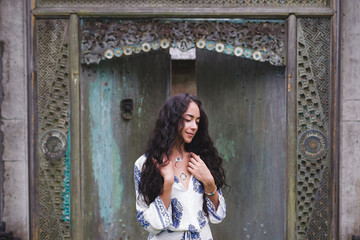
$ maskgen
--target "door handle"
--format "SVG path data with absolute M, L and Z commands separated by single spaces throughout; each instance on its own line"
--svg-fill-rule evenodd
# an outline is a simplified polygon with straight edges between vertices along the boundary
M 120 107 L 122 118 L 125 120 L 130 120 L 132 118 L 133 112 L 133 100 L 129 98 L 128 98 L 121 100 Z

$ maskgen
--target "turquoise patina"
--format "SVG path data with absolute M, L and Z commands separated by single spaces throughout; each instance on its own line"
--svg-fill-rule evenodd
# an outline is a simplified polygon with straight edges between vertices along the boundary
M 224 137 L 222 133 L 220 133 L 215 143 L 217 149 L 220 155 L 224 160 L 224 161 L 228 162 L 235 158 L 236 154 L 236 148 L 234 140 L 229 140 Z
M 91 151 L 92 167 L 94 179 L 97 186 L 98 202 L 101 218 L 104 223 L 105 231 L 109 229 L 114 213 L 119 211 L 121 204 L 123 188 L 122 182 L 120 180 L 121 157 L 119 149 L 113 136 L 113 124 L 111 115 L 112 97 L 114 93 L 112 80 L 107 77 L 111 74 L 105 73 L 98 75 L 98 79 L 90 83 L 89 96 L 90 124 L 91 140 Z
M 63 198 L 62 208 L 63 212 L 62 216 L 62 220 L 71 224 L 70 220 L 71 218 L 71 205 L 70 207 L 71 201 L 71 189 L 70 180 L 71 176 L 70 169 L 71 165 L 70 154 L 71 146 L 70 127 L 69 125 L 69 130 L 67 140 L 68 141 L 67 146 L 67 150 L 65 155 L 64 166 L 64 170 L 63 174 L 64 176 L 63 185 L 62 200 Z

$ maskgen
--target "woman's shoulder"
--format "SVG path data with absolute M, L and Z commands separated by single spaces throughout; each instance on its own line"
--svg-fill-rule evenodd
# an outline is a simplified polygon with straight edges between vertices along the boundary
M 140 169 L 142 169 L 142 167 L 145 162 L 147 158 L 146 154 L 141 155 L 137 160 L 136 159 L 135 166 L 136 166 Z

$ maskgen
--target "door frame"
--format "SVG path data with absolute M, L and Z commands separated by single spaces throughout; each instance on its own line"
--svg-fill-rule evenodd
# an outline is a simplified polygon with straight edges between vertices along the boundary
M 309 7 L 259 8 L 255 7 L 239 8 L 209 8 L 205 9 L 161 8 L 155 10 L 143 8 L 120 8 L 106 9 L 86 7 L 72 8 L 37 8 L 34 0 L 28 13 L 28 23 L 31 27 L 31 33 L 29 39 L 31 62 L 36 62 L 36 47 L 35 40 L 36 32 L 34 20 L 44 18 L 68 18 L 70 22 L 69 26 L 70 40 L 70 98 L 71 102 L 70 106 L 71 116 L 70 123 L 71 127 L 71 217 L 71 238 L 76 239 L 82 239 L 82 219 L 75 216 L 81 216 L 81 192 L 80 117 L 80 64 L 79 19 L 88 17 L 151 18 L 157 17 L 186 18 L 281 18 L 287 20 L 287 35 L 286 94 L 286 110 L 287 130 L 286 134 L 287 188 L 286 213 L 286 235 L 288 240 L 296 239 L 296 186 L 297 166 L 296 161 L 298 153 L 297 134 L 297 26 L 297 18 L 302 17 L 326 17 L 331 18 L 330 71 L 330 97 L 329 140 L 331 144 L 329 151 L 330 156 L 329 199 L 330 218 L 329 229 L 329 239 L 338 239 L 338 226 L 339 218 L 338 214 L 339 156 L 339 72 L 339 56 L 338 52 L 339 46 L 339 0 L 329 0 L 329 7 L 313 8 Z M 30 162 L 29 166 L 30 180 L 30 215 L 31 239 L 39 239 L 38 232 L 39 227 L 38 184 L 38 171 L 37 156 L 38 152 L 37 119 L 37 110 L 36 103 L 37 99 L 36 71 L 30 61 L 28 65 L 29 71 L 28 99 L 29 105 L 29 156 Z

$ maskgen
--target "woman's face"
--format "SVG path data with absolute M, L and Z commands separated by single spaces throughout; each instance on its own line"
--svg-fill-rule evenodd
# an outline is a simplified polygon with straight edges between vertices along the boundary
M 200 121 L 200 112 L 199 108 L 196 103 L 195 103 L 191 101 L 187 109 L 183 115 L 183 118 L 184 126 L 180 133 L 185 143 L 190 143 L 195 135 L 198 129 L 198 125 Z

